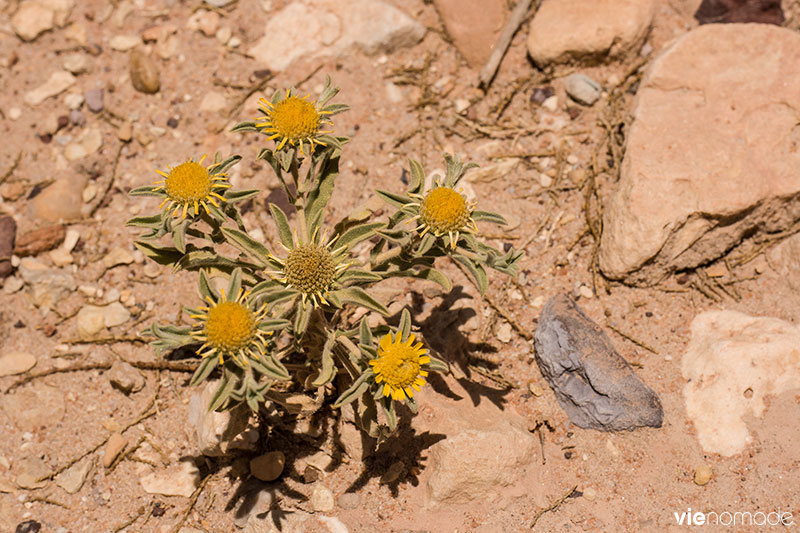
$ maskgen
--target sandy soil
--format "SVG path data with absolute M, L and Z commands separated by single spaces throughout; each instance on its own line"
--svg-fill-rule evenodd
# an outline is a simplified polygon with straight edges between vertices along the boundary
M 451 263 L 441 265 L 459 287 L 455 298 L 416 284 L 412 292 L 386 291 L 412 307 L 425 332 L 451 331 L 436 347 L 467 371 L 477 403 L 494 401 L 524 417 L 532 428 L 544 420 L 543 460 L 497 500 L 431 511 L 423 507 L 426 442 L 396 440 L 363 462 L 351 458 L 326 474 L 324 482 L 336 496 L 355 486 L 361 502 L 357 509 L 332 512 L 353 531 L 526 531 L 537 513 L 577 485 L 577 491 L 555 511 L 543 514 L 535 527 L 542 531 L 677 531 L 672 514 L 688 509 L 769 511 L 779 507 L 800 513 L 798 456 L 800 397 L 793 393 L 774 398 L 762 419 L 749 421 L 755 440 L 746 453 L 730 458 L 703 455 L 684 412 L 680 363 L 692 317 L 704 310 L 722 308 L 798 321 L 800 299 L 772 270 L 754 271 L 758 260 L 738 268 L 740 300 L 712 301 L 673 278 L 657 289 L 634 289 L 598 280 L 597 296 L 579 299 L 580 306 L 599 324 L 607 323 L 655 349 L 655 354 L 608 329 L 615 346 L 663 400 L 664 427 L 608 435 L 571 426 L 535 366 L 531 342 L 513 330 L 507 343 L 499 339 L 506 322 Z M 540 109 L 529 101 L 534 88 L 551 84 L 564 103 L 562 76 L 549 79 L 533 70 L 524 53 L 525 28 L 518 33 L 487 95 L 473 89 L 477 75 L 442 36 L 440 21 L 431 3 L 414 0 L 393 3 L 431 29 L 421 45 L 382 58 L 353 52 L 343 57 L 300 61 L 268 81 L 265 93 L 293 84 L 314 94 L 330 73 L 352 111 L 337 117 L 336 131 L 351 136 L 329 218 L 335 220 L 371 196 L 372 189 L 402 190 L 401 174 L 411 156 L 430 170 L 443 168 L 442 151 L 455 151 L 487 168 L 498 163 L 497 155 L 551 152 L 553 156 L 520 158 L 514 171 L 471 183 L 481 208 L 503 212 L 511 223 L 507 229 L 484 228 L 495 245 L 524 246 L 523 274 L 515 282 L 493 274 L 488 296 L 529 335 L 535 328 L 541 302 L 559 292 L 594 286 L 591 264 L 595 243 L 585 229 L 583 181 L 594 157 L 598 158 L 597 190 L 601 198 L 609 192 L 616 175 L 607 151 L 607 132 L 598 119 L 625 122 L 633 91 L 616 100 L 616 107 L 570 105 L 556 115 L 567 124 L 557 131 L 539 120 Z M 60 96 L 32 109 L 21 102 L 23 95 L 43 82 L 43 74 L 77 47 L 59 29 L 24 44 L 5 29 L 0 35 L 1 176 L 23 154 L 6 183 L 21 183 L 25 193 L 0 207 L 17 215 L 20 234 L 43 224 L 30 215 L 29 197 L 39 185 L 59 176 L 89 175 L 102 194 L 121 150 L 113 184 L 94 217 L 70 224 L 82 235 L 75 253 L 77 284 L 131 291 L 142 307 L 138 316 L 110 332 L 115 337 L 132 337 L 150 321 L 175 322 L 182 304 L 196 302 L 195 274 L 161 271 L 151 278 L 138 263 L 105 270 L 100 260 L 114 246 L 130 247 L 138 232 L 123 225 L 130 216 L 154 211 L 153 200 L 127 197 L 128 189 L 156 181 L 155 170 L 204 153 L 241 153 L 245 158 L 232 180 L 239 187 L 264 189 L 245 219 L 275 239 L 264 204 L 278 195 L 276 178 L 255 158 L 259 137 L 226 133 L 229 125 L 253 116 L 260 93 L 245 97 L 261 81 L 254 61 L 185 25 L 198 2 L 151 1 L 125 18 L 124 34 L 137 34 L 156 23 L 175 23 L 180 46 L 169 60 L 159 60 L 161 90 L 153 96 L 135 92 L 128 78 L 128 55 L 106 45 L 119 30 L 101 21 L 106 2 L 78 2 L 69 20 L 80 21 L 103 51 L 88 55 L 89 70 L 77 80 L 81 90 L 105 87 L 105 110 L 98 115 L 83 109 L 87 126 L 68 125 L 51 140 L 42 135 L 47 121 L 69 113 Z M 146 371 L 146 388 L 128 397 L 112 388 L 103 370 L 51 374 L 8 394 L 47 384 L 65 395 L 63 415 L 25 430 L 0 410 L 0 476 L 9 490 L 0 493 L 0 531 L 11 531 L 24 520 L 40 521 L 43 531 L 109 532 L 135 518 L 126 531 L 172 531 L 192 504 L 184 525 L 213 533 L 233 531 L 234 512 L 245 484 L 247 454 L 223 460 L 197 458 L 203 476 L 213 474 L 196 500 L 143 493 L 138 478 L 151 467 L 129 457 L 108 471 L 98 461 L 80 492 L 68 494 L 51 483 L 31 492 L 12 486 L 25 457 L 40 457 L 53 469 L 103 443 L 111 431 L 136 419 L 156 394 L 157 411 L 124 433 L 131 444 L 146 438 L 166 463 L 195 455 L 186 425 L 190 389 L 186 372 Z M 27 350 L 39 359 L 34 371 L 122 358 L 154 362 L 155 354 L 143 343 L 65 344 L 76 337 L 74 314 L 88 299 L 76 291 L 44 316 L 24 290 L 1 296 L 0 342 L 4 350 Z M 329 445 L 325 439 L 308 440 L 277 427 L 260 435 L 259 450 L 283 450 L 290 459 L 277 490 L 281 512 L 309 511 L 310 488 L 292 462 Z M 655 52 L 697 23 L 692 18 L 695 1 L 664 1 L 648 42 Z M 255 0 L 243 0 L 219 12 L 245 47 L 259 37 L 268 15 Z M 58 135 L 77 136 L 88 127 L 100 128 L 105 143 L 99 152 L 62 167 Z M 581 70 L 606 85 L 623 79 L 638 58 Z M 223 92 L 231 105 L 244 102 L 233 114 L 199 111 L 199 102 L 210 90 Z M 399 459 L 421 468 L 391 486 L 379 484 L 386 467 Z M 117 129 L 128 118 L 153 141 L 121 143 Z M 692 480 L 695 467 L 709 463 L 716 474 L 710 484 L 698 487 Z M 538 174 L 564 164 L 556 189 L 544 190 Z M 458 99 L 476 99 L 461 121 L 453 117 Z M 391 103 L 385 86 L 397 81 L 403 100 Z M 493 139 L 470 126 L 479 122 L 496 129 Z M 326 531 L 325 526 L 312 517 L 304 531 Z M 24 110 L 19 120 L 8 118 L 12 107 Z M 20 377 L 0 378 L 4 391 Z M 510 103 L 498 119 L 496 108 L 510 97 Z M 500 378 L 490 379 L 473 369 L 484 368 Z M 465 397 L 461 409 L 470 410 L 474 402 Z M 12 0 L 0 19 L 14 11 Z

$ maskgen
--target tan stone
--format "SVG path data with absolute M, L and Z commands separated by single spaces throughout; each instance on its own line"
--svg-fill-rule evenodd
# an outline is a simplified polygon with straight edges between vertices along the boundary
M 748 235 L 761 235 L 791 227 L 800 217 L 800 129 L 797 118 L 800 107 L 800 78 L 785 74 L 800 70 L 800 34 L 771 25 L 747 24 L 710 24 L 684 35 L 651 65 L 639 89 L 619 184 L 604 205 L 604 224 L 599 258 L 601 268 L 608 277 L 639 285 L 655 284 L 674 270 L 696 267 L 718 258 Z
M 435 0 L 434 4 L 451 39 L 468 63 L 475 68 L 480 68 L 486 63 L 502 30 L 506 18 L 508 14 L 507 3 L 503 0 Z
M 619 57 L 642 44 L 650 28 L 656 5 L 653 0 L 544 0 L 531 23 L 527 42 L 528 52 L 534 62 L 541 66 L 574 61 L 591 62 Z

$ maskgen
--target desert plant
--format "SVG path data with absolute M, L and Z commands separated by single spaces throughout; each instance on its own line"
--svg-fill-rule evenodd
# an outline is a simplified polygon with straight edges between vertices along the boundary
M 420 164 L 410 160 L 410 182 L 404 194 L 378 190 L 377 194 L 395 210 L 386 220 L 375 220 L 370 211 L 354 212 L 331 226 L 325 221 L 326 207 L 334 191 L 345 137 L 333 135 L 331 118 L 347 109 L 346 105 L 328 103 L 339 91 L 328 81 L 317 102 L 297 96 L 294 89 L 277 92 L 270 101 L 261 99 L 261 118 L 235 126 L 234 132 L 257 132 L 274 143 L 261 149 L 256 158 L 269 162 L 294 213 L 287 213 L 273 203 L 268 206 L 277 230 L 281 250 L 271 250 L 250 235 L 237 205 L 258 195 L 258 190 L 232 190 L 225 173 L 242 158 L 236 155 L 223 159 L 218 155 L 208 167 L 191 159 L 160 173 L 164 179 L 154 185 L 134 189 L 130 194 L 161 197 L 161 212 L 131 219 L 127 224 L 147 229 L 135 244 L 147 257 L 161 264 L 199 272 L 200 307 L 185 308 L 194 326 L 152 325 L 146 332 L 155 338 L 152 344 L 159 352 L 194 345 L 201 360 L 190 384 L 200 384 L 218 369 L 221 379 L 208 409 L 223 410 L 245 402 L 255 412 L 267 401 L 291 409 L 291 399 L 301 397 L 307 415 L 329 400 L 336 408 L 355 402 L 361 428 L 376 437 L 386 437 L 398 426 L 394 402 L 403 402 L 416 413 L 415 391 L 425 384 L 429 371 L 447 371 L 449 367 L 413 334 L 410 312 L 402 310 L 397 328 L 364 316 L 354 321 L 353 306 L 387 317 L 390 311 L 370 291 L 375 284 L 392 277 L 405 277 L 437 283 L 449 292 L 452 282 L 434 263 L 446 255 L 464 266 L 481 293 L 487 289 L 487 267 L 513 276 L 522 253 L 512 250 L 501 252 L 481 242 L 476 222 L 506 223 L 500 215 L 478 210 L 457 189 L 458 183 L 472 166 L 446 154 L 446 176 L 427 180 Z M 210 278 L 227 276 L 227 288 L 218 290 Z M 220 251 L 227 243 L 240 253 L 228 257 Z M 358 250 L 370 250 L 361 261 Z

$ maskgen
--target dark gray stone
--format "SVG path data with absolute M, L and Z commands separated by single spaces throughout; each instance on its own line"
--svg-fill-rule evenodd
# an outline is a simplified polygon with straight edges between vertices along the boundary
M 545 306 L 534 335 L 536 359 L 541 372 L 552 388 L 560 405 L 575 425 L 584 428 L 608 431 L 626 430 L 644 426 L 661 427 L 663 416 L 662 404 L 656 393 L 640 380 L 629 365 L 616 351 L 607 336 L 600 327 L 586 316 L 570 296 L 563 294 L 552 297 Z

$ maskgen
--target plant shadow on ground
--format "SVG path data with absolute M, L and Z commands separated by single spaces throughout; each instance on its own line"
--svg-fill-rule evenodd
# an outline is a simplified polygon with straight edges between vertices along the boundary
M 497 354 L 497 348 L 485 342 L 472 342 L 459 328 L 478 314 L 474 309 L 466 307 L 453 307 L 460 300 L 474 298 L 465 292 L 463 286 L 457 285 L 448 293 L 443 295 L 439 304 L 433 308 L 424 320 L 413 322 L 420 324 L 420 330 L 425 342 L 435 354 L 451 365 L 455 365 L 463 372 L 464 376 L 455 378 L 469 395 L 473 405 L 479 406 L 481 398 L 485 398 L 503 410 L 504 398 L 511 389 L 500 389 L 484 385 L 474 380 L 475 367 L 491 371 L 498 370 L 498 364 L 484 357 L 476 357 L 475 354 Z M 432 373 L 428 378 L 432 387 L 436 392 L 454 400 L 461 399 L 461 396 L 453 392 L 442 377 Z M 424 313 L 425 298 L 415 291 L 412 295 L 411 317 L 415 319 Z

